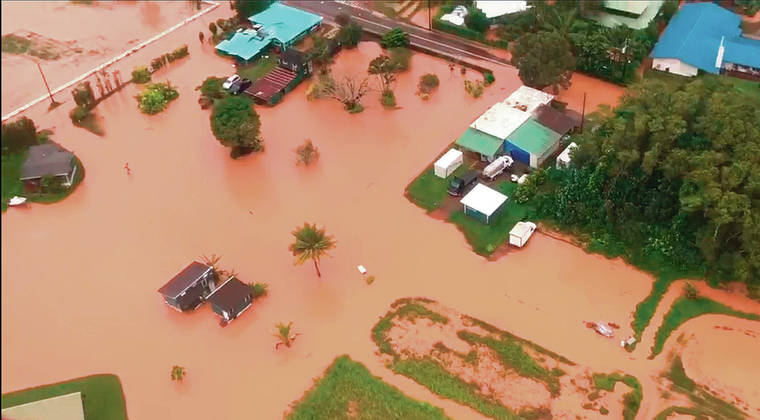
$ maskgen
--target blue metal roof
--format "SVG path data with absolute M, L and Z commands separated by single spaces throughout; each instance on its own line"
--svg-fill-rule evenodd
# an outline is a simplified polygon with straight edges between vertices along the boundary
M 733 63 L 740 64 L 757 68 L 760 68 L 760 40 L 751 39 L 743 37 L 736 37 L 729 40 L 728 37 L 724 42 L 725 51 L 723 61 Z
M 673 18 L 651 53 L 652 58 L 675 58 L 709 73 L 718 73 L 719 69 L 715 66 L 721 39 L 725 37 L 725 40 L 740 38 L 741 32 L 740 26 L 741 17 L 713 3 L 685 3 Z M 740 57 L 745 55 L 743 50 L 736 53 Z M 725 51 L 728 55 L 728 47 Z
M 248 18 L 252 23 L 263 25 L 264 29 L 270 33 L 282 44 L 289 44 L 302 33 L 312 28 L 323 20 L 322 16 L 317 15 L 303 10 L 275 2 L 263 11 Z

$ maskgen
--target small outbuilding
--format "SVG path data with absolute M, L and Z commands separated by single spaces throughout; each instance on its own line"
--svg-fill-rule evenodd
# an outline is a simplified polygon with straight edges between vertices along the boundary
M 210 294 L 207 299 L 210 303 L 213 311 L 219 315 L 224 322 L 228 322 L 236 318 L 250 306 L 252 302 L 252 296 L 250 287 L 234 277 L 231 277 Z
M 478 183 L 468 194 L 464 196 L 460 202 L 464 207 L 464 213 L 473 217 L 487 224 L 496 215 L 508 198 L 507 196 L 482 184 Z
M 194 309 L 201 305 L 209 294 L 213 292 L 215 288 L 213 268 L 199 262 L 194 261 L 186 267 L 157 291 L 164 296 L 165 303 L 175 309 L 182 311 Z
M 462 165 L 463 161 L 463 154 L 461 151 L 454 149 L 450 149 L 439 159 L 434 163 L 434 171 L 435 175 L 441 178 L 446 178 Z
M 556 168 L 559 169 L 568 167 L 571 161 L 571 153 L 577 146 L 576 142 L 572 142 L 556 157 Z
M 63 186 L 70 186 L 73 182 L 76 171 L 76 166 L 73 154 L 54 143 L 50 142 L 45 144 L 35 145 L 28 148 L 28 156 L 21 169 L 21 173 L 20 180 L 24 182 L 39 180 L 45 176 L 52 176 L 60 179 Z

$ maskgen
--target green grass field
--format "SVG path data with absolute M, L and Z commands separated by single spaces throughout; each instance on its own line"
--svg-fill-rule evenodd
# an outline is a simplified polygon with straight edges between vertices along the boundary
M 325 373 L 303 397 L 294 404 L 293 411 L 286 418 L 290 420 L 320 420 L 358 419 L 375 420 L 398 419 L 421 420 L 449 419 L 441 409 L 425 403 L 411 399 L 396 388 L 389 385 L 371 374 L 365 366 L 344 355 L 337 358 Z
M 456 169 L 452 175 L 445 179 L 436 176 L 432 167 L 425 170 L 422 174 L 409 184 L 406 190 L 406 196 L 411 201 L 429 212 L 434 210 L 440 206 L 448 196 L 447 189 L 449 183 L 454 176 L 460 175 L 468 169 L 466 165 L 462 165 Z
M 654 343 L 651 354 L 649 358 L 653 358 L 662 351 L 664 345 L 671 333 L 677 329 L 680 325 L 689 320 L 696 317 L 707 314 L 723 314 L 753 320 L 760 320 L 760 315 L 737 311 L 729 307 L 717 302 L 704 297 L 691 300 L 684 297 L 679 297 L 673 304 L 669 311 L 665 316 L 662 324 L 656 333 Z
M 278 57 L 274 54 L 269 54 L 267 58 L 262 57 L 254 61 L 253 63 L 239 66 L 237 70 L 237 74 L 254 82 L 265 75 L 278 65 Z
M 120 381 L 116 375 L 100 374 L 76 379 L 64 382 L 36 387 L 24 390 L 3 394 L 1 406 L 6 408 L 53 397 L 64 395 L 75 392 L 80 392 L 82 396 L 85 420 L 127 420 L 125 401 Z
M 634 420 L 639 409 L 643 398 L 643 392 L 640 382 L 634 377 L 630 375 L 612 374 L 595 374 L 592 376 L 595 388 L 612 392 L 614 389 L 616 382 L 622 382 L 631 388 L 630 392 L 625 394 L 623 400 L 624 407 L 623 410 L 623 418 L 626 420 Z

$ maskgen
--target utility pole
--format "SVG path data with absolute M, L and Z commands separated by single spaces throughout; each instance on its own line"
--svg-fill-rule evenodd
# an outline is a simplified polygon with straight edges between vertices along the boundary
M 428 9 L 429 25 L 429 29 L 432 30 L 432 26 L 431 9 L 431 5 L 430 0 L 428 0 Z
M 36 62 L 37 65 L 40 73 L 42 77 L 44 83 L 47 89 L 51 101 L 51 105 L 57 104 L 53 97 L 43 72 L 42 71 L 41 66 L 39 62 Z
M 581 124 L 580 129 L 582 134 L 583 132 L 583 128 L 585 117 L 585 113 L 586 97 L 586 93 L 585 91 L 583 96 L 582 115 Z

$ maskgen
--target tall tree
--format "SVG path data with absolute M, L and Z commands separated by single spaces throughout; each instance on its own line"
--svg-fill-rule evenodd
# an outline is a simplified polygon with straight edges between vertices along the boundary
M 527 85 L 539 89 L 552 86 L 556 93 L 559 86 L 566 87 L 570 86 L 570 81 L 575 64 L 575 59 L 571 53 L 569 44 L 559 33 L 543 32 L 524 34 L 517 40 L 516 45 L 512 50 L 512 62 L 519 70 L 519 78 Z
M 489 28 L 491 23 L 484 12 L 474 5 L 473 5 L 468 8 L 468 13 L 465 17 L 465 24 L 467 28 L 474 30 L 481 33 L 485 33 Z
M 238 19 L 241 21 L 245 21 L 251 16 L 267 9 L 273 2 L 273 0 L 233 0 L 233 7 L 237 14 Z
M 328 73 L 324 74 L 320 74 L 317 83 L 318 96 L 325 96 L 336 100 L 342 103 L 345 109 L 351 112 L 360 112 L 363 108 L 361 104 L 361 99 L 371 90 L 367 78 L 358 79 L 354 77 L 347 75 L 338 82 Z
M 382 54 L 370 61 L 368 68 L 368 74 L 377 76 L 381 86 L 381 92 L 391 91 L 393 87 L 393 84 L 396 80 L 396 73 L 399 67 L 397 62 L 392 61 L 390 57 Z
M 313 261 L 318 276 L 321 277 L 321 273 L 319 269 L 319 261 L 321 257 L 326 255 L 329 250 L 335 247 L 335 242 L 332 236 L 326 234 L 324 228 L 320 229 L 316 227 L 316 224 L 311 224 L 305 223 L 302 227 L 298 228 L 292 232 L 295 242 L 289 246 L 289 249 L 296 258 L 296 264 L 300 265 L 309 260 Z
M 22 117 L 16 120 L 2 124 L 2 132 L 0 137 L 2 144 L 2 154 L 15 153 L 25 149 L 37 143 L 36 128 L 35 123 L 30 119 L 26 117 Z

